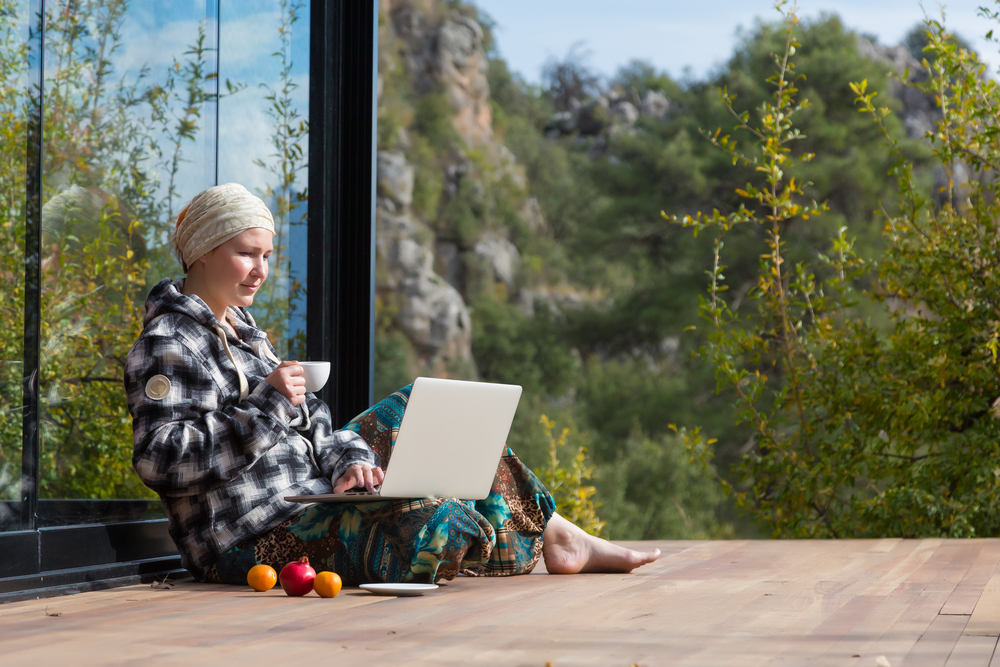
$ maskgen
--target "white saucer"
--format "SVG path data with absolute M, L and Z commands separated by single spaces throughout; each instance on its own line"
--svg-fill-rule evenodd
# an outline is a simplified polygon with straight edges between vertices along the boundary
M 373 594 L 387 596 L 416 596 L 423 595 L 424 593 L 438 588 L 437 584 L 407 583 L 375 583 L 371 584 L 361 584 L 359 587 Z

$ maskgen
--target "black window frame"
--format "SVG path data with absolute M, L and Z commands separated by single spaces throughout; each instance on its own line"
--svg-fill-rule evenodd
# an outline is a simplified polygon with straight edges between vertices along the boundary
M 306 351 L 310 359 L 331 361 L 331 377 L 320 395 L 330 406 L 336 424 L 343 424 L 372 403 L 374 360 L 374 289 L 378 0 L 311 0 L 310 9 L 308 240 Z M 44 25 L 45 0 L 30 0 L 29 85 L 35 91 L 28 127 L 26 206 L 24 374 L 23 397 L 21 530 L 0 532 L 0 602 L 62 594 L 129 584 L 183 571 L 165 519 L 101 523 L 97 501 L 78 501 L 73 525 L 45 526 L 46 501 L 39 502 L 39 409 L 41 216 Z

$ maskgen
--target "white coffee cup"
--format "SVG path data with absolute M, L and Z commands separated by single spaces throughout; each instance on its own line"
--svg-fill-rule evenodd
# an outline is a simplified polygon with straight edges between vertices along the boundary
M 329 377 L 331 364 L 327 361 L 310 361 L 306 362 L 298 362 L 303 369 L 303 376 L 306 382 L 305 388 L 309 392 L 316 392 L 323 388 Z

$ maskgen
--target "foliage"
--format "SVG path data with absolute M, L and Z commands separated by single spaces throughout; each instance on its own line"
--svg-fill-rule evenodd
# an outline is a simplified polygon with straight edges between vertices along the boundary
M 803 185 L 792 174 L 805 154 L 793 155 L 787 146 L 802 137 L 791 121 L 805 103 L 795 104 L 791 59 L 798 45 L 792 33 L 798 19 L 788 11 L 785 49 L 775 57 L 774 99 L 758 109 L 759 124 L 751 125 L 747 114 L 739 115 L 738 127 L 754 135 L 763 160 L 739 151 L 733 139 L 716 133 L 710 138 L 738 162 L 752 165 L 765 176 L 764 186 L 748 185 L 736 192 L 752 205 L 725 216 L 717 213 L 673 219 L 697 232 L 709 229 L 718 233 L 708 295 L 700 307 L 710 329 L 702 355 L 712 361 L 720 389 L 735 395 L 738 419 L 753 426 L 756 437 L 737 468 L 745 491 L 723 483 L 772 535 L 793 537 L 902 536 L 965 536 L 997 534 L 999 424 L 990 409 L 1000 392 L 996 361 L 998 319 L 994 299 L 997 289 L 996 180 L 990 175 L 997 164 L 996 127 L 1000 92 L 974 54 L 959 46 L 936 20 L 927 22 L 928 77 L 916 88 L 938 98 L 944 117 L 927 139 L 948 173 L 940 205 L 924 193 L 914 174 L 914 167 L 889 125 L 890 107 L 876 107 L 866 80 L 852 85 L 862 112 L 869 115 L 886 138 L 899 186 L 897 214 L 883 206 L 885 252 L 874 266 L 860 259 L 842 227 L 815 272 L 804 262 L 787 267 L 782 235 L 792 219 L 803 220 L 827 209 L 824 204 L 804 203 Z M 734 226 L 759 222 L 769 227 L 757 280 L 748 297 L 757 311 L 740 318 L 723 297 L 722 237 Z M 882 307 L 889 328 L 881 329 L 851 307 L 868 300 Z M 712 457 L 709 442 L 698 433 L 684 433 L 689 449 L 705 463 Z M 854 287 L 863 276 L 871 289 L 859 294 Z M 964 186 L 954 176 L 963 168 L 971 172 Z M 723 92 L 723 100 L 732 109 L 732 97 Z
M 507 302 L 505 287 L 501 284 L 491 290 L 482 292 L 473 302 L 474 314 L 473 344 L 480 373 L 493 381 L 521 384 L 529 393 L 559 394 L 572 384 L 578 365 L 571 353 L 559 340 L 559 329 L 553 323 L 554 315 L 540 307 L 533 317 L 526 316 L 519 307 Z
M 691 329 L 705 284 L 704 257 L 712 255 L 712 234 L 693 235 L 680 225 L 663 225 L 661 208 L 683 215 L 716 208 L 726 216 L 744 203 L 760 215 L 760 208 L 734 192 L 757 177 L 752 165 L 737 164 L 702 138 L 700 129 L 732 125 L 730 110 L 716 91 L 724 86 L 749 109 L 770 100 L 771 52 L 784 49 L 786 34 L 781 26 L 763 21 L 747 31 L 730 60 L 707 80 L 676 80 L 642 60 L 630 62 L 606 83 L 589 68 L 581 48 L 548 65 L 551 75 L 541 86 L 527 83 L 491 50 L 488 74 L 494 135 L 515 155 L 525 178 L 517 187 L 495 186 L 486 172 L 469 171 L 454 179 L 447 167 L 470 156 L 469 148 L 450 134 L 454 113 L 417 71 L 408 73 L 404 44 L 380 37 L 379 148 L 403 152 L 416 172 L 413 211 L 438 240 L 457 246 L 462 263 L 455 284 L 471 308 L 474 363 L 482 380 L 521 383 L 525 392 L 508 442 L 532 468 L 547 465 L 548 443 L 536 432 L 541 414 L 574 428 L 572 438 L 586 445 L 596 467 L 594 484 L 614 537 L 756 535 L 754 517 L 738 516 L 732 496 L 727 501 L 706 481 L 718 475 L 745 492 L 735 465 L 756 442 L 752 425 L 736 423 L 729 401 L 717 394 L 713 368 L 689 353 L 707 344 L 708 328 Z M 880 148 L 881 131 L 854 109 L 848 82 L 867 80 L 872 87 L 889 88 L 885 63 L 864 56 L 854 34 L 833 14 L 798 24 L 797 70 L 809 75 L 793 82 L 812 103 L 794 117 L 803 135 L 793 143 L 793 157 L 815 152 L 817 159 L 798 163 L 794 173 L 803 201 L 824 201 L 830 207 L 820 217 L 788 224 L 781 230 L 781 255 L 785 268 L 830 252 L 829 238 L 849 224 L 854 251 L 869 264 L 886 247 L 874 209 L 898 203 L 890 155 Z M 767 230 L 760 225 L 740 224 L 725 233 L 725 256 L 729 308 L 749 323 L 756 322 L 752 295 Z M 615 125 L 597 135 L 552 132 L 555 118 L 617 96 L 636 105 L 651 91 L 666 96 L 670 108 L 662 118 L 643 114 L 633 126 Z M 514 284 L 501 286 L 478 280 L 473 246 L 483 231 L 499 229 L 516 245 L 522 263 Z M 936 163 L 932 152 L 892 114 L 884 122 L 913 166 L 914 188 L 928 190 Z M 391 323 L 377 333 L 377 376 L 407 367 L 423 373 L 416 353 Z M 690 461 L 671 424 L 701 425 L 715 459 Z M 890 320 L 878 303 L 859 292 L 849 296 L 845 315 L 867 318 L 880 333 Z M 499 204 L 527 199 L 541 214 L 530 224 L 498 214 Z M 428 2 L 420 5 L 429 26 L 446 14 L 454 3 Z M 461 3 L 460 13 L 491 25 L 473 5 Z M 852 288 L 870 291 L 875 276 L 865 273 Z M 383 288 L 380 307 L 389 313 L 393 297 Z M 778 387 L 784 376 L 768 370 L 769 382 Z M 903 102 L 890 96 L 885 105 L 899 111 Z M 752 144 L 747 157 L 764 159 Z M 831 268 L 816 269 L 824 281 Z
M 619 441 L 618 453 L 613 463 L 598 466 L 595 486 L 602 505 L 602 518 L 607 522 L 609 538 L 626 539 L 662 539 L 665 535 L 675 539 L 721 539 L 734 537 L 733 523 L 719 519 L 718 514 L 723 495 L 721 487 L 715 482 L 714 469 L 693 464 L 681 438 L 669 433 L 652 438 L 635 427 L 628 436 Z
M 596 509 L 600 505 L 593 500 L 596 490 L 594 486 L 585 484 L 593 477 L 595 466 L 588 465 L 586 448 L 582 446 L 578 447 L 568 467 L 561 463 L 558 457 L 560 450 L 566 446 L 570 428 L 564 428 L 556 438 L 552 433 L 556 424 L 543 414 L 540 421 L 543 426 L 548 444 L 548 464 L 535 472 L 543 483 L 553 495 L 558 513 L 590 534 L 600 536 L 605 524 L 597 514 Z
M 0 245 L 0 284 L 3 296 L 0 300 L 0 319 L 5 324 L 0 330 L 0 500 L 15 500 L 20 498 L 22 374 L 25 286 L 24 280 L 25 198 L 28 117 L 31 101 L 26 87 L 27 69 L 27 46 L 22 39 L 12 0 L 0 0 L 0 145 L 4 149 L 0 156 Z
M 278 90 L 261 83 L 268 105 L 266 113 L 271 122 L 270 145 L 274 152 L 265 159 L 255 159 L 255 164 L 268 171 L 272 180 L 261 195 L 270 205 L 275 224 L 274 251 L 270 259 L 271 276 L 255 300 L 258 325 L 267 332 L 279 356 L 305 359 L 305 331 L 300 329 L 293 333 L 289 331 L 289 322 L 301 307 L 306 292 L 289 252 L 292 229 L 304 230 L 307 223 L 303 215 L 295 213 L 308 203 L 308 189 L 298 181 L 300 174 L 307 169 L 306 145 L 310 123 L 301 116 L 291 95 L 300 86 L 292 79 L 291 38 L 293 28 L 306 4 L 279 0 L 281 21 L 278 26 L 280 49 L 273 54 L 280 64 Z

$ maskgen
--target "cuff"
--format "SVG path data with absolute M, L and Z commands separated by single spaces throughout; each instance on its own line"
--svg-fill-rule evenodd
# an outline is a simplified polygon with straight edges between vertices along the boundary
M 302 421 L 302 412 L 297 408 L 282 394 L 266 381 L 261 381 L 245 401 L 287 428 L 293 426 L 297 420 Z
M 331 483 L 335 484 L 346 471 L 350 467 L 357 464 L 366 464 L 372 467 L 379 467 L 380 463 L 378 455 L 365 445 L 364 447 L 353 447 L 344 452 L 333 467 L 333 470 L 330 477 Z

